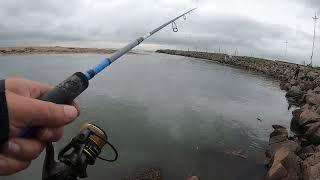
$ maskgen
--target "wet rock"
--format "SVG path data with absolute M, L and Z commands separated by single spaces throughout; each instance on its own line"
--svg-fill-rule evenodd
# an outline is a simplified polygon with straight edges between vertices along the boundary
M 296 133 L 300 133 L 301 129 L 300 131 L 300 123 L 299 123 L 301 112 L 302 114 L 302 109 L 297 109 L 293 111 L 292 114 L 293 115 L 290 126 L 291 131 L 295 132 Z
M 300 96 L 302 93 L 300 86 L 292 86 L 287 93 L 287 95 L 285 96 L 292 97 Z
M 286 94 L 286 96 L 288 100 L 291 104 L 298 105 L 302 102 L 299 101 L 301 101 L 303 96 L 305 92 L 301 90 L 300 86 L 292 86 Z
M 287 91 L 291 88 L 291 84 L 289 83 L 282 83 L 284 84 L 280 85 L 280 89 L 283 90 Z
M 319 145 L 320 143 L 320 122 L 315 123 L 309 124 L 307 126 L 308 129 L 304 135 L 304 137 L 308 139 L 311 143 L 315 145 Z
M 298 152 L 299 155 L 306 154 L 315 153 L 315 149 L 316 149 L 314 145 L 311 144 L 303 148 L 299 151 Z M 305 159 L 304 157 L 303 159 Z
M 291 86 L 295 86 L 299 85 L 299 82 L 297 80 L 293 79 L 292 78 L 290 82 Z
M 280 180 L 286 177 L 288 174 L 287 170 L 284 168 L 282 164 L 278 164 L 276 165 L 271 167 L 268 172 L 265 178 L 265 180 Z
M 269 145 L 269 146 L 266 151 L 266 157 L 270 157 L 269 158 L 273 157 L 278 150 L 282 148 L 286 148 L 288 151 L 295 152 L 299 151 L 301 147 L 299 145 L 297 142 L 290 140 L 288 140 L 283 142 L 277 143 L 276 143 Z
M 311 105 L 315 105 L 320 104 L 320 94 L 309 94 L 309 93 L 305 95 L 305 99 L 306 103 L 310 104 Z
M 275 136 L 281 135 L 285 135 L 288 136 L 288 132 L 286 128 L 280 125 L 272 125 L 272 126 L 274 130 L 270 135 L 270 139 L 271 138 Z
M 302 173 L 300 167 L 301 159 L 293 152 L 289 152 L 289 153 L 281 162 L 281 163 L 286 169 L 288 173 L 286 179 L 291 180 L 300 180 L 302 175 Z
M 296 180 L 300 179 L 301 176 L 300 165 L 301 160 L 296 154 L 285 147 L 280 147 L 282 148 L 278 149 L 273 157 L 272 161 L 270 161 L 269 165 L 270 168 L 267 174 L 266 179 L 277 179 L 284 180 L 288 179 L 289 180 Z M 272 164 L 271 166 L 270 164 L 271 162 Z
M 319 121 L 320 115 L 313 110 L 311 109 L 300 109 L 293 111 L 293 117 L 291 123 L 291 130 L 297 134 L 301 135 L 302 134 L 306 133 L 309 128 L 313 126 L 310 126 L 314 123 Z M 310 132 L 309 133 L 310 135 Z
M 299 139 L 300 146 L 303 148 L 308 146 L 311 145 L 311 142 L 308 140 L 302 137 Z
M 303 110 L 300 116 L 299 121 L 299 125 L 302 126 L 306 124 L 308 124 L 312 122 L 318 121 L 320 117 L 320 115 L 314 111 L 310 109 L 303 109 Z
M 297 156 L 292 152 L 285 147 L 283 147 L 278 150 L 277 151 L 274 156 L 271 167 L 266 177 L 266 179 L 278 180 L 279 179 L 298 180 L 301 175 L 299 167 L 299 164 L 300 158 Z

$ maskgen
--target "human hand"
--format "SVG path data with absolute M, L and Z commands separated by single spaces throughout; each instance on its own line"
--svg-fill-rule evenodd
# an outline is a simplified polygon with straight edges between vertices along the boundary
M 36 99 L 51 88 L 48 85 L 24 79 L 8 79 L 5 81 L 6 89 L 6 95 L 9 118 L 9 140 L 2 148 L 0 155 L 0 175 L 7 175 L 15 173 L 28 167 L 32 160 L 38 157 L 43 150 L 47 142 L 54 142 L 59 140 L 63 134 L 63 127 L 79 116 L 79 110 L 78 106 L 60 105 L 49 102 L 47 102 Z M 37 133 L 37 137 L 30 139 L 19 138 L 18 136 L 22 129 L 27 127 L 41 127 Z

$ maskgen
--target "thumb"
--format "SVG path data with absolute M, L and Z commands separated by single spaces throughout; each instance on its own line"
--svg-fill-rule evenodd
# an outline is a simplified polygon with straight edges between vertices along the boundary
M 12 122 L 18 128 L 30 127 L 34 126 L 55 127 L 60 127 L 65 125 L 69 123 L 75 119 L 78 115 L 78 111 L 74 106 L 64 105 L 60 105 L 53 103 L 39 100 L 21 96 L 11 92 L 7 90 L 6 94 L 9 114 L 10 123 Z

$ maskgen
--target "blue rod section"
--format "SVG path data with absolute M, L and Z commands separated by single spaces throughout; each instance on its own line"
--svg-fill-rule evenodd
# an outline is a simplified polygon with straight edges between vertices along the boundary
M 110 60 L 107 58 L 105 59 L 99 64 L 93 68 L 92 69 L 95 73 L 96 74 L 97 74 L 110 65 Z
M 89 71 L 92 71 L 94 74 L 95 75 L 99 73 L 104 69 L 110 65 L 111 63 L 109 59 L 110 58 L 105 58 L 107 59 L 104 59 L 101 63 L 94 67 L 90 70 L 88 71 L 83 73 L 87 78 L 89 81 L 93 76 L 89 74 Z

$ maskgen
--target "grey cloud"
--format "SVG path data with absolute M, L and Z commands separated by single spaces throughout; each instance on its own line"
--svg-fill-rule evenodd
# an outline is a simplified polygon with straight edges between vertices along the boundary
M 318 0 L 306 0 L 305 3 L 311 7 L 313 8 L 320 9 L 320 1 Z
M 178 44 L 186 48 L 199 49 L 199 48 L 213 50 L 222 49 L 226 49 L 230 52 L 232 52 L 237 48 L 244 55 L 249 55 L 253 54 L 263 56 L 261 57 L 277 58 L 283 52 L 284 43 L 287 39 L 290 43 L 290 48 L 296 52 L 295 56 L 297 56 L 296 61 L 302 61 L 299 59 L 303 58 L 298 54 L 303 54 L 305 47 L 295 43 L 297 31 L 286 27 L 278 25 L 261 23 L 246 17 L 235 17 L 232 16 L 228 17 L 223 17 L 195 19 L 190 20 L 193 26 L 185 30 L 182 27 L 181 34 L 169 35 L 169 33 L 163 33 L 152 40 L 156 43 L 163 44 Z M 303 32 L 299 32 L 299 39 L 305 39 L 308 43 L 312 37 Z M 177 24 L 183 24 L 183 22 L 179 23 Z
M 124 43 L 132 40 L 180 13 L 181 12 L 197 5 L 199 6 L 207 4 L 210 0 L 195 1 L 197 0 L 177 0 L 169 2 L 157 0 L 143 0 L 139 1 L 119 0 L 111 1 L 95 0 L 67 0 L 30 0 L 26 1 L 12 0 L 8 1 L 0 0 L 0 17 L 3 21 L 0 22 L 0 46 L 5 46 L 13 44 L 19 45 L 28 42 L 37 42 L 37 44 L 50 45 L 50 43 L 59 42 L 65 43 L 74 42 L 84 42 L 79 44 L 86 47 L 86 42 L 103 42 Z M 307 46 L 309 46 L 312 37 L 304 32 L 293 29 L 283 25 L 263 23 L 249 17 L 230 14 L 208 14 L 204 15 L 199 12 L 194 12 L 186 21 L 180 20 L 177 23 L 180 30 L 178 34 L 173 34 L 169 27 L 144 43 L 148 44 L 159 45 L 181 48 L 218 49 L 219 47 L 226 49 L 230 52 L 237 48 L 245 55 L 249 55 L 253 53 L 260 56 L 274 58 L 283 55 L 284 41 L 289 40 L 289 49 L 292 59 L 299 61 L 308 54 Z M 308 4 L 320 7 L 318 1 L 309 0 Z

